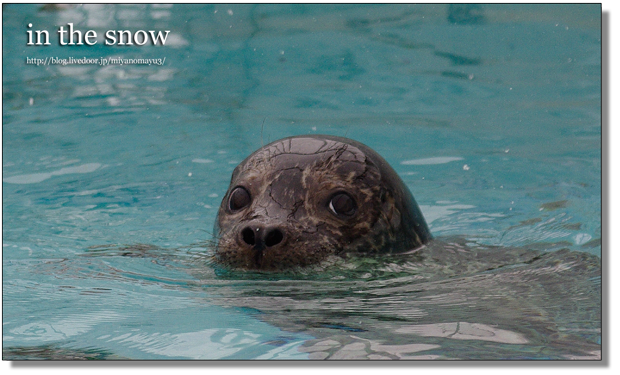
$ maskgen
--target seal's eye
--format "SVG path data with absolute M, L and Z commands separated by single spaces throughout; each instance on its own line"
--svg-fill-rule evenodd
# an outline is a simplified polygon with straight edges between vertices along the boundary
M 230 194 L 229 201 L 229 209 L 232 211 L 237 211 L 249 205 L 251 201 L 250 193 L 244 188 L 239 186 L 239 187 L 234 188 Z
M 345 192 L 340 192 L 333 195 L 329 203 L 329 209 L 335 214 L 339 216 L 347 216 L 349 217 L 355 214 L 356 210 L 356 204 L 353 198 Z

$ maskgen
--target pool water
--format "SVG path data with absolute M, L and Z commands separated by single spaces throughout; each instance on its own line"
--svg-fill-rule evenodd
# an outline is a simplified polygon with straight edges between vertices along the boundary
M 53 7 L 3 4 L 3 112 L 2 151 L 3 181 L 3 359 L 62 358 L 132 359 L 599 359 L 601 327 L 601 5 L 95 5 Z M 213 221 L 234 167 L 254 150 L 278 138 L 300 134 L 327 134 L 349 137 L 373 147 L 395 168 L 414 194 L 436 240 L 420 254 L 338 259 L 297 272 L 265 274 L 228 270 L 211 262 Z M 165 46 L 105 46 L 102 39 L 93 46 L 59 46 L 54 31 L 68 23 L 103 36 L 107 30 L 171 30 Z M 25 59 L 64 58 L 165 58 L 164 65 L 31 65 Z M 51 33 L 51 46 L 26 46 L 26 24 Z

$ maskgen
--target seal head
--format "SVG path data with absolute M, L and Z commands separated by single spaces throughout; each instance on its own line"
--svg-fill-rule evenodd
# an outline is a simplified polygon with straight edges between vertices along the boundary
M 285 138 L 271 143 L 256 151 L 237 166 L 232 175 L 230 186 L 222 201 L 215 224 L 214 233 L 218 238 L 215 257 L 219 262 L 236 268 L 266 270 L 279 270 L 316 264 L 332 254 L 401 252 L 416 249 L 429 241 L 432 237 L 422 214 L 411 193 L 396 173 L 382 157 L 367 146 L 349 139 L 324 135 L 310 135 Z

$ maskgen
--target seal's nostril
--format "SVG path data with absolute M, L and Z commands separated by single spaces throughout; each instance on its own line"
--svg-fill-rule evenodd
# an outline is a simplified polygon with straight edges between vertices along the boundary
M 277 228 L 266 228 L 260 225 L 249 225 L 240 232 L 240 239 L 244 244 L 249 246 L 256 250 L 265 250 L 265 248 L 275 246 L 281 243 L 284 238 L 283 232 Z
M 279 229 L 275 228 L 268 231 L 265 238 L 265 244 L 267 247 L 271 247 L 276 245 L 280 243 L 283 239 L 283 234 Z
M 243 241 L 249 245 L 254 246 L 256 242 L 254 231 L 250 228 L 248 227 L 243 230 L 241 234 L 242 234 L 242 237 Z

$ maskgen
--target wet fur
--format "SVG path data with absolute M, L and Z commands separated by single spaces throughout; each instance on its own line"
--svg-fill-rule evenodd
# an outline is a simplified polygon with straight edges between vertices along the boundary
M 278 270 L 315 264 L 332 254 L 401 252 L 418 248 L 431 239 L 426 223 L 412 195 L 399 177 L 384 159 L 365 145 L 345 138 L 318 135 L 292 137 L 273 142 L 253 153 L 234 170 L 229 188 L 220 206 L 214 232 L 219 240 L 216 249 L 216 260 L 236 268 L 270 270 Z M 240 240 L 241 231 L 251 225 L 276 226 L 284 233 L 283 241 L 272 248 L 257 251 Z M 339 191 L 345 191 L 355 199 L 358 209 L 353 217 L 345 220 L 332 214 L 327 208 L 332 195 Z M 231 212 L 228 207 L 229 196 L 236 186 L 242 186 L 250 192 L 252 203 L 238 212 Z

